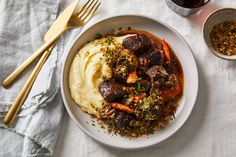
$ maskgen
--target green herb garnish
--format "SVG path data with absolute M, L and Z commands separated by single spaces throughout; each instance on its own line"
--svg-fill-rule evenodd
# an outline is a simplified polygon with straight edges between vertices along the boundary
M 106 78 L 106 75 L 102 75 L 102 79 L 105 80 L 106 80 L 107 76 Z
M 141 84 L 139 83 L 137 83 L 134 88 L 135 88 L 136 91 L 139 92 L 141 91 Z
M 107 42 L 109 46 L 110 45 L 112 44 L 114 40 L 113 37 L 111 37 L 111 36 L 107 38 Z

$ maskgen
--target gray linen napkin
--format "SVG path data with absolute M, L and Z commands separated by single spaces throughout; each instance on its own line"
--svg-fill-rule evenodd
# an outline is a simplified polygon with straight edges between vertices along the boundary
M 16 122 L 9 127 L 2 125 L 2 118 L 0 121 L 0 156 L 31 156 L 48 155 L 52 154 L 54 146 L 59 130 L 64 109 L 62 103 L 60 93 L 58 93 L 60 80 L 59 75 L 60 71 L 61 59 L 60 59 L 64 49 L 63 40 L 61 39 L 46 62 L 34 84 L 28 97 L 22 107 L 21 112 L 18 114 Z M 59 8 L 60 0 L 22 0 L 18 1 L 14 0 L 1 0 L 0 3 L 0 82 L 27 58 L 43 44 L 43 37 L 52 23 L 56 18 Z M 17 82 L 8 89 L 0 88 L 0 117 L 2 117 L 4 113 L 9 107 L 11 103 L 16 97 L 32 70 L 33 66 L 32 65 Z

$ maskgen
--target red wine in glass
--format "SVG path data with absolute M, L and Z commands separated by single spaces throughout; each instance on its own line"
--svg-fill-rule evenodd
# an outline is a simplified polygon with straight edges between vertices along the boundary
M 165 0 L 168 7 L 178 14 L 184 16 L 185 16 L 196 13 L 197 12 L 206 4 L 211 0 Z
M 195 8 L 203 6 L 205 2 L 203 1 L 205 0 L 172 0 L 173 2 L 180 6 L 187 8 Z

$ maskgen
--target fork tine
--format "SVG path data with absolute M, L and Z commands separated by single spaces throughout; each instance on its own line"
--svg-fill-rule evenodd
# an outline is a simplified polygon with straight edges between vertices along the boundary
M 90 12 L 98 2 L 98 0 L 93 0 L 91 4 L 90 2 L 90 4 L 83 13 L 81 13 L 77 16 L 80 16 L 82 20 L 82 17 Z M 91 5 L 92 7 L 90 10 Z
M 81 11 L 77 14 L 75 15 L 77 16 L 81 16 L 86 13 L 91 6 L 94 2 L 96 0 L 88 0 L 88 1 L 83 7 Z
M 87 15 L 87 18 L 86 16 L 84 20 L 86 23 L 89 19 L 90 21 L 90 18 L 94 15 L 98 8 L 101 4 L 101 2 L 99 2 L 97 6 L 95 8 L 91 13 Z
M 87 2 L 82 6 L 83 7 L 75 11 L 74 15 L 76 16 L 82 13 L 85 11 L 85 8 L 87 7 L 87 5 L 89 5 L 88 7 L 90 7 L 91 5 L 94 2 L 94 0 L 91 1 L 91 0 L 87 0 Z M 91 2 L 91 3 L 90 2 Z M 90 4 L 89 3 L 90 3 Z
M 81 16 L 81 20 L 84 21 L 85 24 L 94 14 L 100 5 L 102 3 L 97 0 L 96 2 L 89 11 L 85 13 L 85 14 Z

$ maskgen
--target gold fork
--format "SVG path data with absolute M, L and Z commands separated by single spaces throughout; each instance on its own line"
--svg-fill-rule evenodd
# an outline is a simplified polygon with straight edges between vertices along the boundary
M 8 125 L 13 121 L 21 106 L 25 100 L 35 80 L 43 65 L 47 59 L 50 54 L 51 51 L 49 50 L 50 51 L 46 51 L 42 56 L 26 82 L 15 100 L 7 113 L 4 118 L 4 124 Z M 75 14 L 71 17 L 73 18 L 69 20 L 70 24 L 69 24 L 67 29 L 72 28 L 78 27 L 88 22 L 94 14 L 98 8 L 100 4 L 101 3 L 97 0 L 88 0 L 86 4 L 79 10 L 75 12 Z
M 26 60 L 16 69 L 3 81 L 2 85 L 5 89 L 6 88 L 13 83 L 24 70 L 37 58 L 45 52 L 45 50 L 49 49 L 58 38 L 66 31 L 73 28 L 77 28 L 84 24 L 88 22 L 94 14 L 100 5 L 102 3 L 98 1 L 100 0 L 88 0 L 81 8 L 81 9 L 76 10 L 67 23 L 63 26 L 58 26 L 60 25 L 60 21 L 57 25 L 53 25 L 56 26 L 49 29 L 53 29 L 58 31 L 53 31 L 54 33 L 48 41 L 31 56 Z

